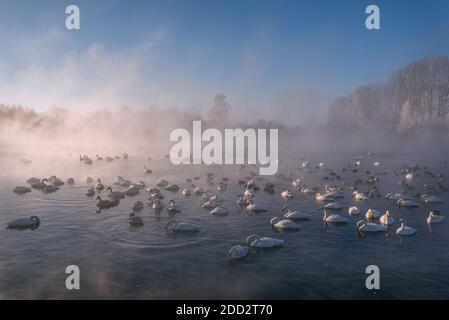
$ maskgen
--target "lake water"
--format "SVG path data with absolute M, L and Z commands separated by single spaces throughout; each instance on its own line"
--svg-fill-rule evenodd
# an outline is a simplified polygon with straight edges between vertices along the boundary
M 244 190 L 237 180 L 249 177 L 250 167 L 239 172 L 235 166 L 221 169 L 203 166 L 172 166 L 167 158 L 148 161 L 130 156 L 129 160 L 105 161 L 88 166 L 80 163 L 76 157 L 59 159 L 45 158 L 34 160 L 30 166 L 22 165 L 14 155 L 2 155 L 0 159 L 0 227 L 14 219 L 33 215 L 40 216 L 40 226 L 34 230 L 11 230 L 0 228 L 0 298 L 118 299 L 122 298 L 139 299 L 266 299 L 390 299 L 436 299 L 449 297 L 449 221 L 428 228 L 426 220 L 430 208 L 400 209 L 382 197 L 362 203 L 354 201 L 349 187 L 345 187 L 344 210 L 339 213 L 351 219 L 351 223 L 341 226 L 329 225 L 324 229 L 320 207 L 313 196 L 305 196 L 296 191 L 290 181 L 274 176 L 255 181 L 262 189 L 255 192 L 255 202 L 269 208 L 268 212 L 250 215 L 236 205 L 236 195 Z M 198 222 L 202 228 L 198 234 L 167 234 L 164 227 L 169 218 L 165 210 L 158 214 L 146 205 L 147 194 L 143 189 L 139 195 L 123 199 L 118 207 L 96 213 L 95 198 L 86 197 L 85 177 L 101 178 L 105 185 L 111 185 L 118 174 L 133 181 L 144 180 L 147 186 L 153 186 L 160 177 L 184 187 L 186 178 L 201 177 L 195 184 L 213 190 L 223 198 L 229 214 L 223 217 L 212 216 L 200 206 L 200 197 L 193 195 L 186 199 L 180 192 L 162 191 L 165 203 L 174 198 L 182 211 L 175 216 L 176 221 Z M 390 174 L 394 170 L 400 170 L 402 165 L 417 163 L 447 177 L 449 169 L 442 160 L 426 161 L 423 156 L 399 154 L 377 155 L 364 159 L 358 173 L 340 170 L 358 154 L 323 154 L 306 155 L 313 165 L 323 161 L 343 178 L 339 181 L 328 182 L 322 179 L 329 174 L 323 168 L 309 174 L 299 170 L 300 160 L 281 166 L 279 173 L 292 172 L 291 178 L 304 177 L 304 183 L 312 186 L 325 183 L 341 185 L 345 182 L 367 177 L 366 169 L 373 173 L 386 171 L 389 175 L 381 175 L 377 185 L 381 194 L 401 191 L 401 177 Z M 404 217 L 407 225 L 417 228 L 417 235 L 402 239 L 394 233 L 396 226 L 387 234 L 369 235 L 363 238 L 357 235 L 355 223 L 362 219 L 368 207 L 383 210 L 390 209 L 396 218 Z M 288 201 L 290 207 L 311 213 L 310 221 L 300 222 L 302 228 L 299 232 L 277 233 L 269 226 L 269 218 L 281 215 L 280 208 L 286 202 L 279 196 L 282 185 L 288 186 L 295 197 Z M 234 245 L 244 242 L 247 236 L 254 233 L 286 240 L 284 246 L 275 250 L 254 252 L 243 260 L 232 264 L 225 262 L 226 253 Z M 12 191 L 16 185 L 25 185 L 29 177 L 46 177 L 56 175 L 65 181 L 68 177 L 75 177 L 75 186 L 64 185 L 58 192 L 47 194 L 35 190 L 25 195 L 16 195 Z M 81 290 L 68 291 L 65 286 L 65 270 L 67 265 L 78 265 L 81 276 Z M 372 291 L 365 289 L 365 267 L 372 264 L 379 266 L 381 290 Z M 128 215 L 136 200 L 144 201 L 145 209 L 137 214 L 145 220 L 142 228 L 131 228 L 128 223 Z M 436 186 L 436 179 L 421 173 L 410 183 L 419 191 L 425 183 Z M 346 209 L 355 204 L 363 210 L 359 218 L 350 218 Z M 445 203 L 436 207 L 448 216 L 449 193 L 440 193 Z M 276 185 L 276 193 L 272 195 L 263 192 L 263 186 L 268 180 Z M 229 177 L 228 190 L 221 192 L 215 190 L 223 177 Z M 207 185 L 205 172 L 214 172 L 215 185 Z M 150 176 L 143 176 L 144 163 L 154 171 Z M 383 165 L 376 169 L 372 163 L 381 160 Z M 365 192 L 369 187 L 364 185 L 360 189 Z

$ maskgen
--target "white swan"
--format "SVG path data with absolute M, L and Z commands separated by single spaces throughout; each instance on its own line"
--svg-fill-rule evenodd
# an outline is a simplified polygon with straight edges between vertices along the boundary
M 367 196 L 363 193 L 356 191 L 354 191 L 353 194 L 353 196 L 356 200 L 361 201 L 365 201 L 369 199 L 368 196 Z
M 140 189 L 137 187 L 133 185 L 130 186 L 122 191 L 122 193 L 123 193 L 127 196 L 132 196 L 136 195 L 140 193 Z
M 365 218 L 368 220 L 373 220 L 378 218 L 382 216 L 382 213 L 380 211 L 373 209 L 368 209 L 368 210 L 365 215 Z
M 300 230 L 300 226 L 296 223 L 291 220 L 286 219 L 282 219 L 282 220 L 277 217 L 274 217 L 270 219 L 270 224 L 273 228 L 274 229 L 278 231 L 296 231 Z
M 332 200 L 325 195 L 325 194 L 318 193 L 315 195 L 315 199 L 320 202 L 325 202 L 330 201 Z
M 357 227 L 358 231 L 363 232 L 383 232 L 387 230 L 388 229 L 384 226 L 376 223 L 372 223 L 364 221 L 363 222 L 362 220 L 357 222 Z
M 286 209 L 288 211 L 284 214 L 284 218 L 292 220 L 308 220 L 309 218 L 309 217 L 306 213 L 297 210 L 293 211 L 291 209 L 284 205 L 281 210 L 283 213 Z
M 39 226 L 40 222 L 40 219 L 36 216 L 32 216 L 28 218 L 20 218 L 7 223 L 7 229 L 20 229 L 18 230 L 27 229 L 35 229 Z
M 412 200 L 408 199 L 399 199 L 397 203 L 399 207 L 419 207 L 419 204 Z
M 165 227 L 166 231 L 173 232 L 187 232 L 185 233 L 194 232 L 199 232 L 201 228 L 199 224 L 191 222 L 178 222 L 174 220 L 169 220 Z
M 226 215 L 230 212 L 224 207 L 218 206 L 219 207 L 215 207 L 214 209 L 209 212 L 209 214 L 214 215 Z
M 385 214 L 380 217 L 380 223 L 387 226 L 391 225 L 395 223 L 395 219 L 392 217 L 391 213 L 387 210 Z
M 268 248 L 281 247 L 284 242 L 284 240 L 277 239 L 269 237 L 262 237 L 261 239 L 259 235 L 253 234 L 254 235 L 250 235 L 247 239 L 247 244 L 252 247 L 259 248 Z
M 348 214 L 352 216 L 356 216 L 360 214 L 361 210 L 357 207 L 355 206 L 353 206 L 348 209 Z
M 249 250 L 249 246 L 237 245 L 235 246 L 233 246 L 228 252 L 226 256 L 226 261 L 231 261 L 241 259 L 247 256 Z
M 166 190 L 175 192 L 179 190 L 181 188 L 178 185 L 174 184 L 170 184 L 164 188 Z
M 333 202 L 329 203 L 323 206 L 322 209 L 333 210 L 339 211 L 340 210 L 343 208 L 343 205 L 338 202 Z
M 414 228 L 407 226 L 404 225 L 404 220 L 402 219 L 398 221 L 401 223 L 401 226 L 397 229 L 395 233 L 402 236 L 408 236 L 413 235 L 417 232 L 416 231 Z
M 334 214 L 328 215 L 326 210 L 324 210 L 324 212 L 323 221 L 329 223 L 348 223 L 349 221 L 348 219 L 340 215 L 336 214 Z
M 250 212 L 263 212 L 267 211 L 267 209 L 255 203 L 251 200 L 248 200 L 249 205 L 245 208 Z
M 434 211 L 430 211 L 429 215 L 426 221 L 427 221 L 428 224 L 442 223 L 444 220 L 444 216 L 440 215 L 440 212 L 436 210 L 432 210 Z

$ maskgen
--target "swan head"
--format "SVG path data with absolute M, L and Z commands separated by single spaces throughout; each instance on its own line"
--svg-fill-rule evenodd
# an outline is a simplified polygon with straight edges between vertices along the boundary
M 246 240 L 247 244 L 250 245 L 256 240 L 259 240 L 260 238 L 260 236 L 256 234 L 251 234 L 253 235 L 248 236 Z

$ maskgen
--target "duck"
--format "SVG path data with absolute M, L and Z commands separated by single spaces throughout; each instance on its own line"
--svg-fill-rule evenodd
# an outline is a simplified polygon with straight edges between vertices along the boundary
M 24 186 L 18 186 L 13 189 L 14 194 L 15 193 L 21 195 L 25 194 L 29 192 L 31 192 L 31 188 Z
M 194 191 L 193 193 L 198 196 L 202 195 L 203 193 L 204 195 L 204 190 L 202 188 L 198 187 L 196 187 L 195 189 L 194 187 Z
M 298 231 L 300 230 L 300 226 L 296 223 L 291 220 L 287 219 L 281 219 L 277 217 L 274 217 L 270 219 L 270 224 L 272 228 L 278 231 Z
M 357 222 L 357 228 L 359 232 L 384 232 L 388 229 L 383 225 L 382 225 L 375 223 L 367 222 L 362 220 Z
M 189 189 L 186 188 L 182 190 L 182 195 L 186 197 L 189 197 L 191 193 Z
M 92 187 L 86 191 L 86 196 L 87 196 L 91 197 L 95 195 L 95 192 L 93 187 Z
M 247 246 L 241 245 L 238 245 L 231 247 L 226 256 L 226 261 L 233 261 L 241 259 L 247 256 L 247 255 L 249 251 L 249 247 Z
M 74 185 L 75 181 L 74 178 L 68 178 L 66 182 L 68 185 Z
M 361 211 L 358 207 L 354 206 L 353 206 L 349 208 L 348 211 L 349 215 L 353 216 L 357 216 L 359 215 Z
M 253 234 L 253 235 L 248 236 L 247 241 L 248 246 L 261 249 L 266 248 L 274 248 L 282 246 L 284 242 L 284 240 L 268 237 L 262 237 L 262 238 L 258 235 L 257 234 Z
M 133 227 L 141 227 L 145 224 L 144 223 L 142 218 L 137 216 L 134 212 L 133 212 L 129 214 L 129 225 Z
M 349 221 L 348 219 L 342 216 L 337 214 L 333 214 L 329 215 L 328 214 L 326 210 L 324 210 L 324 212 L 323 221 L 327 223 L 348 223 Z
M 402 218 L 400 221 L 399 219 L 400 226 L 396 231 L 395 233 L 398 235 L 403 236 L 410 236 L 415 234 L 417 230 L 411 227 L 407 226 L 404 225 L 404 221 Z
M 365 218 L 368 220 L 373 220 L 378 218 L 382 216 L 382 213 L 380 211 L 373 209 L 368 209 L 368 210 L 365 215 Z
M 163 188 L 169 185 L 169 182 L 167 180 L 161 179 L 156 183 L 157 188 L 158 187 Z
M 106 190 L 110 192 L 106 195 L 110 198 L 113 199 L 121 199 L 125 198 L 125 194 L 123 192 L 119 191 L 113 191 L 111 187 L 108 187 Z M 93 188 L 92 189 L 93 191 Z
M 163 208 L 163 206 L 160 200 L 158 199 L 154 199 L 151 203 L 152 208 L 155 210 L 159 210 Z
M 267 209 L 255 203 L 251 200 L 248 200 L 248 204 L 246 208 L 248 212 L 263 212 L 267 211 Z
M 284 214 L 284 218 L 291 220 L 309 220 L 309 216 L 305 213 L 301 211 L 296 210 L 292 211 L 291 209 L 284 205 L 281 209 L 282 213 L 283 212 L 287 210 L 288 211 Z
M 137 187 L 132 185 L 122 191 L 126 196 L 134 196 L 139 194 L 140 193 L 140 189 Z
M 223 183 L 224 182 L 220 182 L 217 187 L 217 190 L 220 191 L 225 191 L 227 188 L 227 184 Z
M 195 233 L 200 231 L 201 227 L 198 223 L 190 222 L 178 222 L 175 220 L 172 220 L 168 221 L 165 227 L 166 231 L 174 233 L 179 232 L 191 233 Z
M 230 212 L 224 207 L 219 206 L 217 207 L 216 207 L 209 212 L 209 214 L 214 215 L 226 215 Z
M 20 230 L 29 229 L 33 230 L 37 228 L 38 227 L 40 223 L 40 219 L 36 216 L 32 215 L 34 216 L 32 216 L 28 218 L 20 218 L 7 223 L 7 229 L 16 229 Z
M 383 214 L 380 218 L 380 223 L 387 226 L 391 225 L 395 223 L 395 219 L 394 219 L 389 211 L 390 210 L 387 210 L 384 215 Z
M 436 210 L 431 210 L 433 211 L 430 211 L 429 215 L 426 221 L 427 221 L 428 224 L 432 224 L 441 223 L 444 221 L 444 216 L 440 215 L 440 211 Z

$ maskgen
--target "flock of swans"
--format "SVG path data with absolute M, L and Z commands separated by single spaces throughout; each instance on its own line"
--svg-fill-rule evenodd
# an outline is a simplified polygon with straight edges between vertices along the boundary
M 413 236 L 418 230 L 407 225 L 404 219 L 395 217 L 391 210 L 381 211 L 370 207 L 364 214 L 364 219 L 356 219 L 363 213 L 357 203 L 367 203 L 374 198 L 382 198 L 404 209 L 418 207 L 427 208 L 432 205 L 444 203 L 439 195 L 447 191 L 444 175 L 434 173 L 427 168 L 416 165 L 404 166 L 399 170 L 389 173 L 381 171 L 382 165 L 380 161 L 373 162 L 368 154 L 363 158 L 359 158 L 349 162 L 338 171 L 329 168 L 326 162 L 320 162 L 315 165 L 308 161 L 300 160 L 299 170 L 305 175 L 312 175 L 317 172 L 325 173 L 323 178 L 324 182 L 314 186 L 305 184 L 306 177 L 294 178 L 294 173 L 278 174 L 276 178 L 281 179 L 284 185 L 279 194 L 284 204 L 276 215 L 269 218 L 267 225 L 276 231 L 299 232 L 306 221 L 318 218 L 313 213 L 291 208 L 290 200 L 298 196 L 314 197 L 317 204 L 317 209 L 323 212 L 321 219 L 326 224 L 350 224 L 356 220 L 355 227 L 358 233 L 363 234 L 386 232 L 393 230 L 398 236 Z M 225 177 L 218 183 L 214 183 L 214 173 L 207 173 L 205 177 L 207 184 L 215 187 L 217 192 L 201 188 L 198 184 L 199 176 L 187 179 L 185 189 L 162 178 L 153 186 L 147 187 L 144 181 L 132 181 L 120 176 L 116 177 L 112 185 L 106 185 L 98 178 L 87 177 L 84 183 L 89 186 L 85 192 L 85 196 L 94 198 L 97 212 L 119 206 L 122 199 L 145 192 L 147 206 L 158 213 L 165 210 L 170 218 L 164 227 L 168 233 L 198 233 L 202 228 L 199 223 L 178 221 L 173 218 L 182 211 L 173 198 L 166 201 L 164 193 L 174 194 L 179 191 L 187 199 L 193 195 L 201 199 L 200 207 L 207 210 L 211 216 L 226 216 L 229 212 L 219 193 L 227 190 L 229 179 Z M 251 214 L 258 214 L 273 211 L 256 202 L 260 189 L 255 180 L 265 181 L 252 172 L 250 176 L 238 181 L 241 191 L 235 195 L 237 199 L 235 205 Z M 244 258 L 254 249 L 276 248 L 282 246 L 285 240 L 253 234 L 248 236 L 245 242 L 232 246 L 226 256 L 226 261 L 234 261 Z M 16 186 L 12 192 L 20 195 L 24 195 L 35 190 L 45 193 L 53 193 L 65 185 L 75 185 L 75 178 L 70 178 L 65 181 L 55 176 L 42 179 L 33 177 L 27 180 L 28 186 Z M 398 193 L 389 193 L 382 195 L 377 184 L 383 175 L 396 175 L 401 189 Z M 145 223 L 139 213 L 145 209 L 144 201 L 136 201 L 130 209 L 128 220 L 129 225 L 134 228 L 142 227 Z M 7 229 L 36 229 L 41 221 L 36 215 L 29 218 L 21 218 L 7 223 Z M 445 217 L 438 210 L 429 210 L 425 223 L 431 224 L 442 223 Z M 435 181 L 434 185 L 426 184 L 418 188 L 411 183 L 422 174 Z M 276 186 L 271 182 L 264 181 L 263 192 L 276 195 Z M 345 197 L 345 190 L 350 190 L 353 200 L 350 206 L 343 205 L 339 200 Z M 92 160 L 87 156 L 80 156 L 80 162 L 91 166 Z M 154 172 L 144 165 L 142 175 L 147 176 Z M 365 170 L 363 179 L 355 173 Z M 97 161 L 103 161 L 103 157 L 96 155 Z M 123 154 L 121 159 L 128 159 L 128 154 Z M 105 161 L 114 161 L 114 158 L 106 157 Z M 239 171 L 246 167 L 240 166 Z M 343 214 L 344 209 L 348 214 Z

